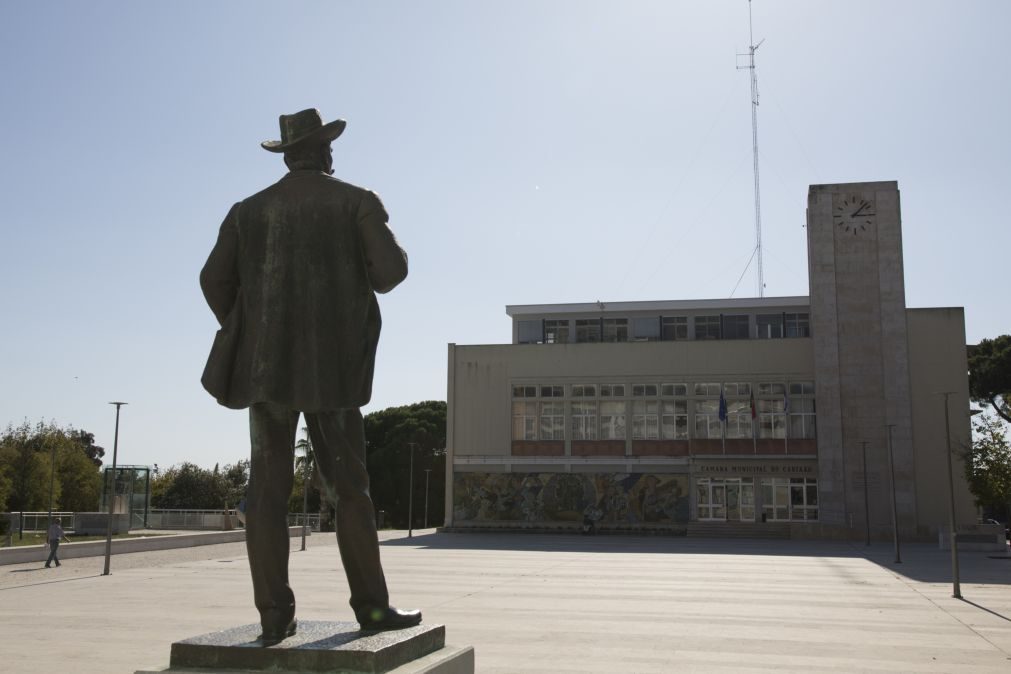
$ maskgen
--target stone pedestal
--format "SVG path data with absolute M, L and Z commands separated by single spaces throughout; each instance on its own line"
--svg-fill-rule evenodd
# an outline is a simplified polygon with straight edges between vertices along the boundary
M 462 648 L 445 645 L 445 627 L 441 625 L 420 625 L 409 629 L 381 632 L 361 632 L 355 622 L 299 621 L 297 634 L 273 646 L 265 648 L 256 640 L 261 631 L 260 625 L 253 624 L 191 638 L 171 644 L 170 667 L 158 670 L 141 670 L 136 674 L 151 674 L 155 672 L 187 673 L 238 672 L 337 672 L 353 674 L 389 672 L 397 674 L 421 673 L 442 674 L 472 674 L 474 670 L 474 653 L 471 647 Z

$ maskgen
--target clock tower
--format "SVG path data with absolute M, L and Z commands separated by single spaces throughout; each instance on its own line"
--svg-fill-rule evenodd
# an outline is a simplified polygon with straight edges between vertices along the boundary
M 816 378 L 820 519 L 825 524 L 862 528 L 865 516 L 865 484 L 872 530 L 883 533 L 891 530 L 892 491 L 888 449 L 890 436 L 894 466 L 896 505 L 900 530 L 908 533 L 915 525 L 916 505 L 913 478 L 912 426 L 899 193 L 896 181 L 814 185 L 809 190 L 807 221 L 811 322 Z M 866 446 L 866 473 L 863 466 L 864 442 Z

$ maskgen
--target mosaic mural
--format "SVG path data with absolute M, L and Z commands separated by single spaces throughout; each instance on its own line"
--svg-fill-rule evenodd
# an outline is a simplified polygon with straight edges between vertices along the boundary
M 689 521 L 688 475 L 629 473 L 466 473 L 454 474 L 454 519 L 458 522 L 506 521 L 525 522 L 582 522 L 586 516 L 601 524 L 669 524 Z

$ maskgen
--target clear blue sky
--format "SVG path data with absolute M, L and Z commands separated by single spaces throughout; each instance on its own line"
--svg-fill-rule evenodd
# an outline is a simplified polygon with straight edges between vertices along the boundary
M 198 383 L 216 325 L 199 292 L 197 276 L 229 205 L 280 178 L 285 167 L 258 142 L 278 137 L 277 115 L 313 106 L 349 125 L 334 147 L 336 175 L 381 193 L 412 266 L 408 281 L 381 300 L 384 322 L 371 410 L 446 396 L 446 343 L 500 343 L 510 340 L 505 304 L 728 297 L 754 249 L 749 78 L 736 64 L 749 43 L 746 0 L 414 2 L 57 2 L 8 0 L 0 5 L 0 128 L 6 136 L 1 157 L 0 425 L 47 419 L 93 431 L 112 457 L 115 400 L 129 401 L 121 420 L 120 463 L 231 463 L 248 455 L 246 414 L 220 408 Z M 1011 4 L 1003 0 L 960 2 L 837 0 L 824 2 L 756 0 L 754 10 L 761 98 L 759 113 L 766 296 L 807 294 L 805 211 L 808 184 L 897 179 L 902 193 L 907 305 L 966 307 L 967 341 L 1008 333 L 1008 186 L 1011 181 L 1011 95 L 1007 47 Z M 755 274 L 748 272 L 734 296 L 756 296 Z

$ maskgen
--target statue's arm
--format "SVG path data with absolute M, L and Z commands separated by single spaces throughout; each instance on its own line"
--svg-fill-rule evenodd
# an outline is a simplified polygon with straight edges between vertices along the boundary
M 377 195 L 368 191 L 359 209 L 359 223 L 365 260 L 370 283 L 374 291 L 381 293 L 389 292 L 407 277 L 408 269 L 407 254 L 399 245 L 388 225 L 388 215 Z
M 237 255 L 238 237 L 236 219 L 237 221 L 238 203 L 230 209 L 221 226 L 217 240 L 200 274 L 200 285 L 207 302 L 220 324 L 222 325 L 235 304 L 239 286 L 237 263 Z

